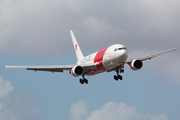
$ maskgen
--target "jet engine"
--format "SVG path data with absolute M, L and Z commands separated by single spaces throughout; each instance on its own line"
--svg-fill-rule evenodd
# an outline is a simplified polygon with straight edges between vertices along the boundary
M 141 60 L 133 60 L 130 64 L 131 69 L 136 70 L 138 70 L 142 68 L 143 64 Z
M 76 77 L 77 77 L 83 74 L 84 71 L 82 67 L 80 66 L 74 66 L 71 70 L 71 74 Z

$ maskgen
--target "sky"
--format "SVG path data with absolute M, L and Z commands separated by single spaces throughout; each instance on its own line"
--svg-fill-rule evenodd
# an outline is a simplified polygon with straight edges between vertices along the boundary
M 110 0 L 92 0 L 90 1 L 78 0 L 0 0 L 0 119 L 7 120 L 63 120 L 117 120 L 121 119 L 128 120 L 180 120 L 180 79 L 179 67 L 180 34 L 180 1 L 176 0 Z M 2 67 L 5 65 L 65 65 L 77 63 L 69 31 L 72 29 L 74 33 L 85 56 L 114 44 L 122 44 L 127 47 L 129 55 L 129 59 L 162 51 L 173 48 L 177 48 L 177 51 L 149 60 L 143 62 L 142 70 L 134 71 L 127 65 L 125 65 L 125 73 L 122 74 L 124 80 L 120 81 L 114 81 L 113 76 L 117 73 L 113 72 L 99 74 L 95 76 L 86 77 L 89 81 L 88 85 L 82 85 L 78 82 L 81 77 L 73 77 L 67 70 L 62 73 L 38 72 L 30 71 L 23 69 L 6 69 Z

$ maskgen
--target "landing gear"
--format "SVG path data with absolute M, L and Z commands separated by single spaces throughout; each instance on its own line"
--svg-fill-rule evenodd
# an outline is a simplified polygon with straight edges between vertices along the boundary
M 122 76 L 120 75 L 116 75 L 118 76 L 114 75 L 114 79 L 117 81 L 118 81 L 118 79 L 122 80 Z
M 120 73 L 124 73 L 124 69 L 120 69 Z
M 81 84 L 85 84 L 84 83 L 88 84 L 88 80 L 86 78 L 85 79 L 83 74 L 83 79 L 81 79 L 79 80 Z
M 123 79 L 121 75 L 118 74 L 120 73 L 124 73 L 124 69 L 119 69 L 117 66 L 116 71 L 117 75 L 114 75 L 114 78 L 117 82 L 119 78 L 121 81 Z
M 114 74 L 114 78 L 117 82 L 118 81 L 118 77 L 115 75 Z
M 85 84 L 84 83 L 88 84 L 88 80 L 86 79 L 81 79 L 79 80 L 81 84 Z

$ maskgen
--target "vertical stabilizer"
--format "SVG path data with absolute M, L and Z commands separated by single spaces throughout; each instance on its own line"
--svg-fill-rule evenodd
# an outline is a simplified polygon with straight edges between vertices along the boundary
M 78 44 L 76 39 L 72 30 L 70 30 L 70 32 L 73 44 L 76 55 L 78 61 L 84 58 L 84 57 L 79 46 L 79 44 Z

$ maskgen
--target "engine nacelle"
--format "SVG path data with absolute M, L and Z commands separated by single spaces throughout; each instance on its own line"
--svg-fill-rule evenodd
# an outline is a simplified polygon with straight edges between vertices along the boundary
M 130 64 L 131 69 L 136 70 L 137 70 L 141 69 L 143 65 L 142 61 L 138 60 L 133 60 Z
M 84 72 L 83 68 L 80 66 L 74 66 L 71 70 L 71 74 L 76 77 L 77 77 L 83 74 Z

